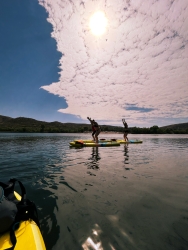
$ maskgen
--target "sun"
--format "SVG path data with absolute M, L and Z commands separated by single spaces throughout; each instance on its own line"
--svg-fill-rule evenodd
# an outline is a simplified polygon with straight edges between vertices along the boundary
M 97 36 L 99 36 L 105 33 L 108 21 L 104 13 L 105 12 L 99 11 L 96 12 L 91 16 L 90 21 L 90 26 L 89 24 L 92 33 Z

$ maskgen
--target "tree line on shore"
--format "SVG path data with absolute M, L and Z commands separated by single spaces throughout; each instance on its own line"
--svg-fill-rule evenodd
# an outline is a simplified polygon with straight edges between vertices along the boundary
M 89 124 L 65 123 L 57 122 L 47 122 L 39 121 L 34 119 L 21 117 L 15 118 L 8 117 L 0 115 L 0 132 L 21 132 L 26 133 L 24 132 L 33 133 L 91 133 L 91 125 Z M 188 134 L 188 123 L 180 123 L 182 124 L 177 124 L 161 127 L 155 125 L 149 128 L 129 127 L 129 133 L 134 134 Z M 124 133 L 124 126 L 100 125 L 102 133 L 103 132 Z
M 91 128 L 89 125 L 89 127 L 85 125 L 81 126 L 70 126 L 72 127 L 66 126 L 56 126 L 58 127 L 49 126 L 42 124 L 39 126 L 24 126 L 26 125 L 18 126 L 0 127 L 0 132 L 25 132 L 32 133 L 87 133 L 91 132 Z M 166 128 L 161 128 L 155 125 L 149 128 L 145 128 L 133 127 L 129 128 L 129 133 L 134 134 L 188 134 L 188 129 L 184 129 Z M 102 125 L 101 127 L 101 131 L 104 132 L 108 132 L 121 133 L 125 132 L 123 127 Z

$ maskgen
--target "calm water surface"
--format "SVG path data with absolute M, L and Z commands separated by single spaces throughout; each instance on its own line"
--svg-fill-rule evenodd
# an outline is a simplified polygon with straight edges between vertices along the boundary
M 76 139 L 90 139 L 90 135 L 82 134 L 18 134 L 0 133 L 0 176 L 2 181 L 14 177 L 20 179 L 26 186 L 28 198 L 34 200 L 38 207 L 43 236 L 48 250 L 77 250 L 82 249 L 127 250 L 173 250 L 188 250 L 188 135 L 129 135 L 130 140 L 135 138 L 143 140 L 143 144 L 133 144 L 102 148 L 69 148 L 69 142 Z M 102 133 L 99 138 L 123 138 L 120 134 L 107 135 Z

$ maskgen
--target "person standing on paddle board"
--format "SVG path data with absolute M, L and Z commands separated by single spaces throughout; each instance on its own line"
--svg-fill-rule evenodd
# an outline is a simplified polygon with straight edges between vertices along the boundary
M 124 127 L 124 140 L 127 141 L 128 141 L 128 136 L 127 138 L 128 132 L 128 125 L 125 120 L 126 119 L 122 119 L 122 120 Z
M 94 120 L 90 120 L 92 119 L 88 117 L 87 118 L 90 122 L 92 126 L 92 136 L 94 141 L 95 141 L 95 137 L 94 136 L 96 132 L 96 130 L 94 126 Z
M 95 135 L 95 142 L 98 143 L 98 135 L 100 134 L 101 130 L 100 126 L 98 124 L 95 120 L 93 120 L 94 124 L 95 132 L 96 130 L 94 137 Z

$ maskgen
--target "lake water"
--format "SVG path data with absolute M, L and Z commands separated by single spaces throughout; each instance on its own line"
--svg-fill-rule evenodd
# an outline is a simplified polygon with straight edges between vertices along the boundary
M 117 147 L 81 148 L 69 148 L 69 142 L 76 139 L 91 139 L 90 134 L 20 134 L 0 133 L 0 180 L 7 180 L 14 177 L 22 181 L 27 189 L 28 198 L 34 201 L 38 207 L 43 237 L 48 250 L 77 250 L 82 249 L 127 250 L 188 250 L 188 245 L 188 135 L 129 135 L 129 139 L 139 139 L 144 140 L 142 144 L 121 145 Z M 98 138 L 115 138 L 122 139 L 122 134 L 101 134 Z

